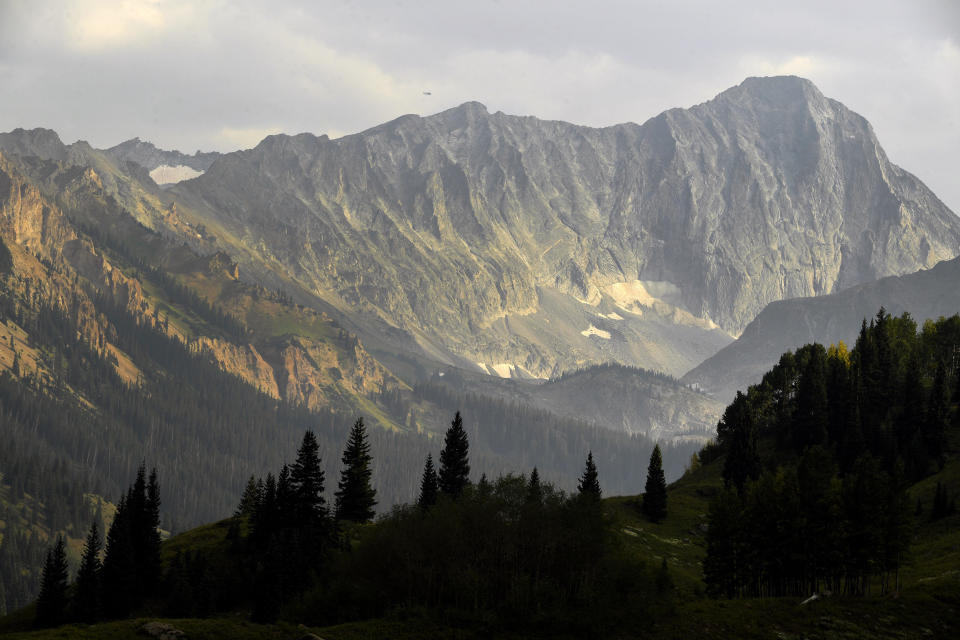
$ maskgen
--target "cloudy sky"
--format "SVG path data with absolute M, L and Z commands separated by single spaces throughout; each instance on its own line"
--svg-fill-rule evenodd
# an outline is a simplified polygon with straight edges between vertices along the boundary
M 138 135 L 164 148 L 229 150 L 253 146 L 267 133 L 308 131 L 336 136 L 355 132 L 406 113 L 430 114 L 469 100 L 482 101 L 489 109 L 600 126 L 627 121 L 641 122 L 667 108 L 697 104 L 752 75 L 797 74 L 813 80 L 822 91 L 870 119 L 891 160 L 923 178 L 954 211 L 960 211 L 960 3 L 953 0 L 783 2 L 718 0 L 609 1 L 429 0 L 269 2 L 178 0 L 0 0 L 0 130 L 40 126 L 56 129 L 67 143 L 82 138 L 101 148 Z

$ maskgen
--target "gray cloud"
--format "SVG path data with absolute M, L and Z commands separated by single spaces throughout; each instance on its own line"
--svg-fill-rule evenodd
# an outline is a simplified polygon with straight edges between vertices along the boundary
M 255 144 L 265 133 L 309 131 L 341 136 L 411 112 L 427 114 L 473 99 L 494 109 L 597 126 L 646 119 L 667 108 L 701 102 L 750 75 L 793 73 L 810 78 L 826 93 L 870 119 L 892 160 L 924 179 L 956 211 L 960 211 L 960 184 L 954 150 L 960 147 L 960 11 L 952 1 L 787 2 L 773 10 L 769 2 L 658 1 L 640 2 L 508 1 L 440 2 L 309 2 L 275 3 L 180 0 L 145 0 L 140 2 L 7 0 L 0 7 L 0 129 L 47 125 L 70 141 L 81 138 L 103 147 L 137 135 L 166 148 L 230 150 Z

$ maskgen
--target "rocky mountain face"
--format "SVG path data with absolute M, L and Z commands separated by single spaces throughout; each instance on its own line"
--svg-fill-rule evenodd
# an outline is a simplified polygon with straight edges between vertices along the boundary
M 793 299 L 771 303 L 746 327 L 740 338 L 686 374 L 681 381 L 703 388 L 725 403 L 730 401 L 738 390 L 746 391 L 749 385 L 759 382 L 763 374 L 778 361 L 782 353 L 813 342 L 829 345 L 843 341 L 852 348 L 863 320 L 869 321 L 882 307 L 895 316 L 908 311 L 917 322 L 951 316 L 960 312 L 960 258 L 949 261 L 944 261 L 932 268 L 903 276 L 891 276 L 878 281 L 852 287 L 828 296 Z
M 403 341 L 433 358 L 503 375 L 544 377 L 597 362 L 613 361 L 681 374 L 734 339 L 766 304 L 788 298 L 823 295 L 885 276 L 910 273 L 959 254 L 960 222 L 919 180 L 889 162 L 867 121 L 797 77 L 753 78 L 692 109 L 673 109 L 645 122 L 598 129 L 495 113 L 474 102 L 428 117 L 406 116 L 365 132 L 336 140 L 308 135 L 268 137 L 254 149 L 220 156 L 200 178 L 170 188 L 180 216 L 216 236 L 211 245 L 231 253 L 247 277 L 270 283 L 292 283 L 334 306 L 384 350 Z M 197 247 L 211 240 L 182 234 Z M 403 339 L 384 337 L 397 328 Z
M 175 150 L 171 151 L 160 149 L 149 142 L 142 141 L 138 138 L 133 138 L 108 149 L 104 152 L 121 163 L 130 162 L 147 169 L 151 178 L 158 184 L 170 184 L 201 175 L 220 155 L 219 153 L 197 151 L 191 156 Z
M 102 348 L 117 350 L 109 343 L 110 328 L 77 285 L 79 278 L 139 318 L 139 322 L 159 329 L 197 352 L 208 354 L 224 369 L 270 395 L 315 409 L 356 409 L 359 399 L 399 385 L 399 381 L 366 352 L 360 340 L 345 333 L 324 314 L 279 301 L 274 294 L 236 280 L 235 265 L 222 253 L 203 258 L 185 250 L 163 246 L 144 229 L 136 223 L 106 190 L 100 175 L 95 169 L 51 160 L 0 154 L 0 237 L 15 255 L 16 269 L 37 301 L 74 311 L 84 328 L 85 339 Z M 177 303 L 144 272 L 131 272 L 130 257 L 118 253 L 111 243 L 121 242 L 137 250 L 140 257 L 165 262 L 184 282 L 209 295 L 213 305 L 233 307 L 236 320 L 246 326 L 248 317 L 259 325 L 242 339 L 224 335 L 222 328 L 196 315 L 195 310 Z M 137 364 L 118 353 L 117 372 L 136 381 Z M 88 228 L 109 229 L 112 240 L 83 232 Z M 69 159 L 71 152 L 48 154 Z M 269 326 L 274 320 L 283 326 L 278 330 Z

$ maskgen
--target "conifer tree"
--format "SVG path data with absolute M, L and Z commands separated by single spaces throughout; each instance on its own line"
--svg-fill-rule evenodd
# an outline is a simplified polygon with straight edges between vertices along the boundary
M 584 471 L 578 483 L 578 490 L 580 494 L 586 496 L 599 500 L 603 494 L 598 480 L 598 473 L 592 455 L 592 451 L 589 451 L 587 457 Z
M 950 421 L 950 395 L 945 368 L 941 360 L 937 366 L 927 408 L 922 425 L 922 438 L 928 459 L 935 462 L 939 469 L 945 461 L 947 437 L 946 436 Z
M 433 463 L 431 454 L 428 454 L 426 460 L 421 482 L 418 504 L 421 508 L 428 508 L 436 503 L 438 492 L 438 478 Z
M 321 467 L 318 444 L 313 431 L 306 431 L 297 454 L 297 459 L 290 469 L 290 485 L 295 504 L 294 520 L 295 526 L 321 527 L 329 515 L 323 495 L 324 489 L 324 473 Z
M 372 476 L 370 446 L 367 440 L 362 416 L 354 424 L 341 460 L 343 466 L 336 496 L 335 510 L 336 518 L 361 523 L 369 522 L 373 518 L 376 502 L 376 493 L 371 484 Z
M 68 570 L 65 552 L 65 543 L 62 536 L 58 536 L 55 544 L 47 553 L 42 573 L 41 588 L 36 607 L 35 624 L 40 627 L 51 627 L 61 625 L 66 620 Z
M 440 456 L 440 467 L 438 475 L 438 486 L 441 492 L 454 498 L 458 497 L 469 482 L 468 439 L 462 423 L 462 418 L 458 410 L 446 433 L 444 446 Z
M 649 462 L 643 500 L 643 510 L 648 519 L 654 522 L 660 522 L 667 516 L 667 497 L 665 477 L 662 466 L 662 455 L 658 443 L 654 448 Z
M 102 564 L 99 556 L 102 548 L 102 540 L 97 522 L 95 519 L 90 528 L 84 547 L 80 565 L 76 579 L 73 603 L 74 617 L 83 622 L 92 623 L 99 617 L 100 609 L 100 577 Z
M 140 582 L 143 595 L 148 596 L 155 593 L 159 585 L 161 574 L 161 551 L 160 518 L 159 512 L 161 503 L 157 469 L 153 468 L 149 477 L 146 489 L 146 497 L 142 519 L 142 528 L 139 533 L 142 537 L 138 570 L 140 574 Z
M 125 616 L 130 612 L 136 601 L 136 568 L 129 510 L 126 496 L 122 496 L 118 503 L 114 518 L 106 539 L 106 550 L 102 571 L 102 600 L 103 612 L 107 617 L 116 618 Z
M 540 504 L 543 499 L 543 489 L 540 480 L 538 470 L 535 466 L 531 473 L 528 483 L 526 501 L 530 504 Z
M 251 517 L 256 510 L 259 503 L 262 498 L 262 481 L 259 481 L 251 474 L 246 485 L 240 501 L 234 514 L 235 518 L 243 516 Z

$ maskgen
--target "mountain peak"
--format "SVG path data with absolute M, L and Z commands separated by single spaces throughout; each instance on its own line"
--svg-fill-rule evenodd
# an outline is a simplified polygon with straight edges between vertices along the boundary
M 788 75 L 783 76 L 749 77 L 738 85 L 723 92 L 717 96 L 717 100 L 729 100 L 737 103 L 752 102 L 761 102 L 774 107 L 783 108 L 794 107 L 800 104 L 822 101 L 826 99 L 814 83 L 807 79 L 797 76 Z

